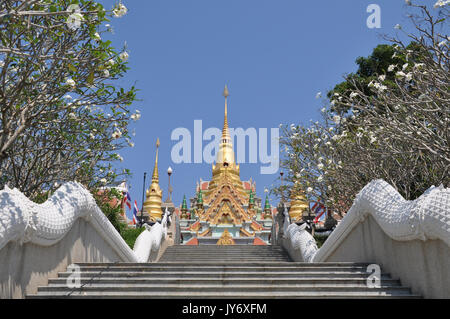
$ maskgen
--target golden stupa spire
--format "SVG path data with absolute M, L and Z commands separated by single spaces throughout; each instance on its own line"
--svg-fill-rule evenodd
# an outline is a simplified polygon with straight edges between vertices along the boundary
M 158 165 L 158 152 L 160 144 L 159 139 L 160 138 L 157 138 L 156 147 L 156 155 L 154 168 L 152 178 L 152 182 L 160 183 L 159 182 Z
M 227 115 L 227 99 L 229 95 L 229 91 L 228 90 L 227 85 L 225 85 L 223 95 L 225 98 L 225 103 L 224 118 L 224 122 L 222 136 L 224 138 L 229 138 L 228 122 Z
M 227 104 L 227 100 L 229 93 L 227 86 L 225 84 L 223 95 L 225 98 L 224 120 L 224 124 L 222 132 L 222 138 L 219 147 L 219 151 L 217 155 L 217 163 L 223 163 L 227 165 L 234 164 L 234 155 L 232 143 L 229 131 L 228 123 Z
M 161 206 L 162 202 L 162 191 L 159 185 L 158 162 L 158 151 L 160 143 L 158 137 L 156 145 L 156 152 L 155 163 L 152 177 L 152 181 L 150 186 L 146 193 L 146 199 L 143 206 L 143 210 L 149 214 L 152 221 L 156 221 L 161 219 L 162 214 L 162 210 Z

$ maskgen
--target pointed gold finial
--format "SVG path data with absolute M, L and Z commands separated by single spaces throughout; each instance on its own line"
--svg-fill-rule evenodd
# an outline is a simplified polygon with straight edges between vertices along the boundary
M 156 152 L 155 163 L 152 178 L 152 182 L 156 182 L 157 183 L 159 182 L 158 165 L 158 152 L 160 144 L 159 138 L 157 138 L 156 147 Z
M 229 96 L 229 92 L 226 84 L 224 88 L 223 96 L 226 98 Z
M 223 95 L 225 98 L 225 102 L 224 119 L 223 134 L 223 138 L 225 138 L 229 136 L 228 126 L 227 113 L 227 97 L 229 96 L 229 92 L 227 86 L 228 85 L 225 85 Z
M 155 161 L 152 178 L 152 182 L 149 188 L 146 192 L 146 199 L 143 206 L 143 210 L 149 214 L 151 221 L 156 221 L 161 219 L 162 213 L 161 205 L 162 201 L 162 191 L 159 185 L 158 162 L 158 152 L 160 144 L 159 137 L 156 142 L 156 152 Z

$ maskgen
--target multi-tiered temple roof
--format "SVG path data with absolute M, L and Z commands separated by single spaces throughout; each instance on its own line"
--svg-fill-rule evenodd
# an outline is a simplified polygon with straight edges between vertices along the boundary
M 202 181 L 198 184 L 196 196 L 191 199 L 191 210 L 188 212 L 187 203 L 183 200 L 180 225 L 184 244 L 269 244 L 273 215 L 272 208 L 267 200 L 264 209 L 261 208 L 261 200 L 255 196 L 255 184 L 251 181 L 240 181 L 240 166 L 236 162 L 228 125 L 228 99 L 229 93 L 226 85 L 224 90 L 225 104 L 224 124 L 216 162 L 212 167 L 212 181 Z

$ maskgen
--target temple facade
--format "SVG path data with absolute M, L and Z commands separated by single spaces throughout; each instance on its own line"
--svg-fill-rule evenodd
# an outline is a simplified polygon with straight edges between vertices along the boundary
M 223 245 L 244 244 L 269 245 L 274 214 L 276 214 L 276 208 L 272 208 L 267 197 L 262 208 L 261 199 L 257 197 L 255 191 L 256 185 L 252 180 L 246 181 L 240 181 L 240 165 L 235 162 L 235 156 L 228 126 L 227 99 L 229 95 L 226 85 L 224 91 L 225 103 L 225 111 L 222 135 L 217 154 L 216 163 L 212 165 L 212 179 L 208 181 L 200 181 L 197 185 L 196 196 L 190 199 L 190 209 L 185 196 L 182 203 L 180 211 L 180 229 L 183 244 L 190 245 L 214 244 Z

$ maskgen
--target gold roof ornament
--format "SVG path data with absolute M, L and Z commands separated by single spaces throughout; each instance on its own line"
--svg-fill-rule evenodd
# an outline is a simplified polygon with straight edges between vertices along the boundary
M 159 185 L 158 160 L 158 151 L 160 144 L 158 137 L 156 144 L 156 154 L 154 167 L 152 177 L 152 182 L 149 188 L 146 192 L 146 198 L 143 209 L 149 214 L 152 221 L 156 221 L 161 219 L 162 215 L 162 210 L 161 206 L 162 202 L 162 191 Z
M 235 245 L 235 243 L 233 239 L 231 234 L 229 233 L 228 229 L 225 229 L 222 234 L 218 241 L 217 240 L 217 245 Z
M 303 192 L 304 191 L 299 190 L 295 191 L 293 190 L 291 194 L 290 206 L 289 211 L 289 215 L 292 222 L 296 221 L 301 220 L 303 216 L 303 212 L 307 212 L 309 208 L 309 204 Z
M 216 163 L 212 165 L 213 170 L 212 174 L 212 178 L 205 193 L 205 203 L 209 204 L 211 199 L 210 195 L 212 195 L 217 188 L 224 184 L 226 179 L 229 179 L 236 188 L 243 198 L 248 196 L 246 192 L 243 188 L 241 178 L 240 180 L 239 166 L 235 161 L 235 156 L 229 130 L 228 121 L 228 110 L 227 99 L 230 94 L 226 84 L 222 95 L 225 97 L 224 114 L 224 122 L 221 139 L 216 158 Z

